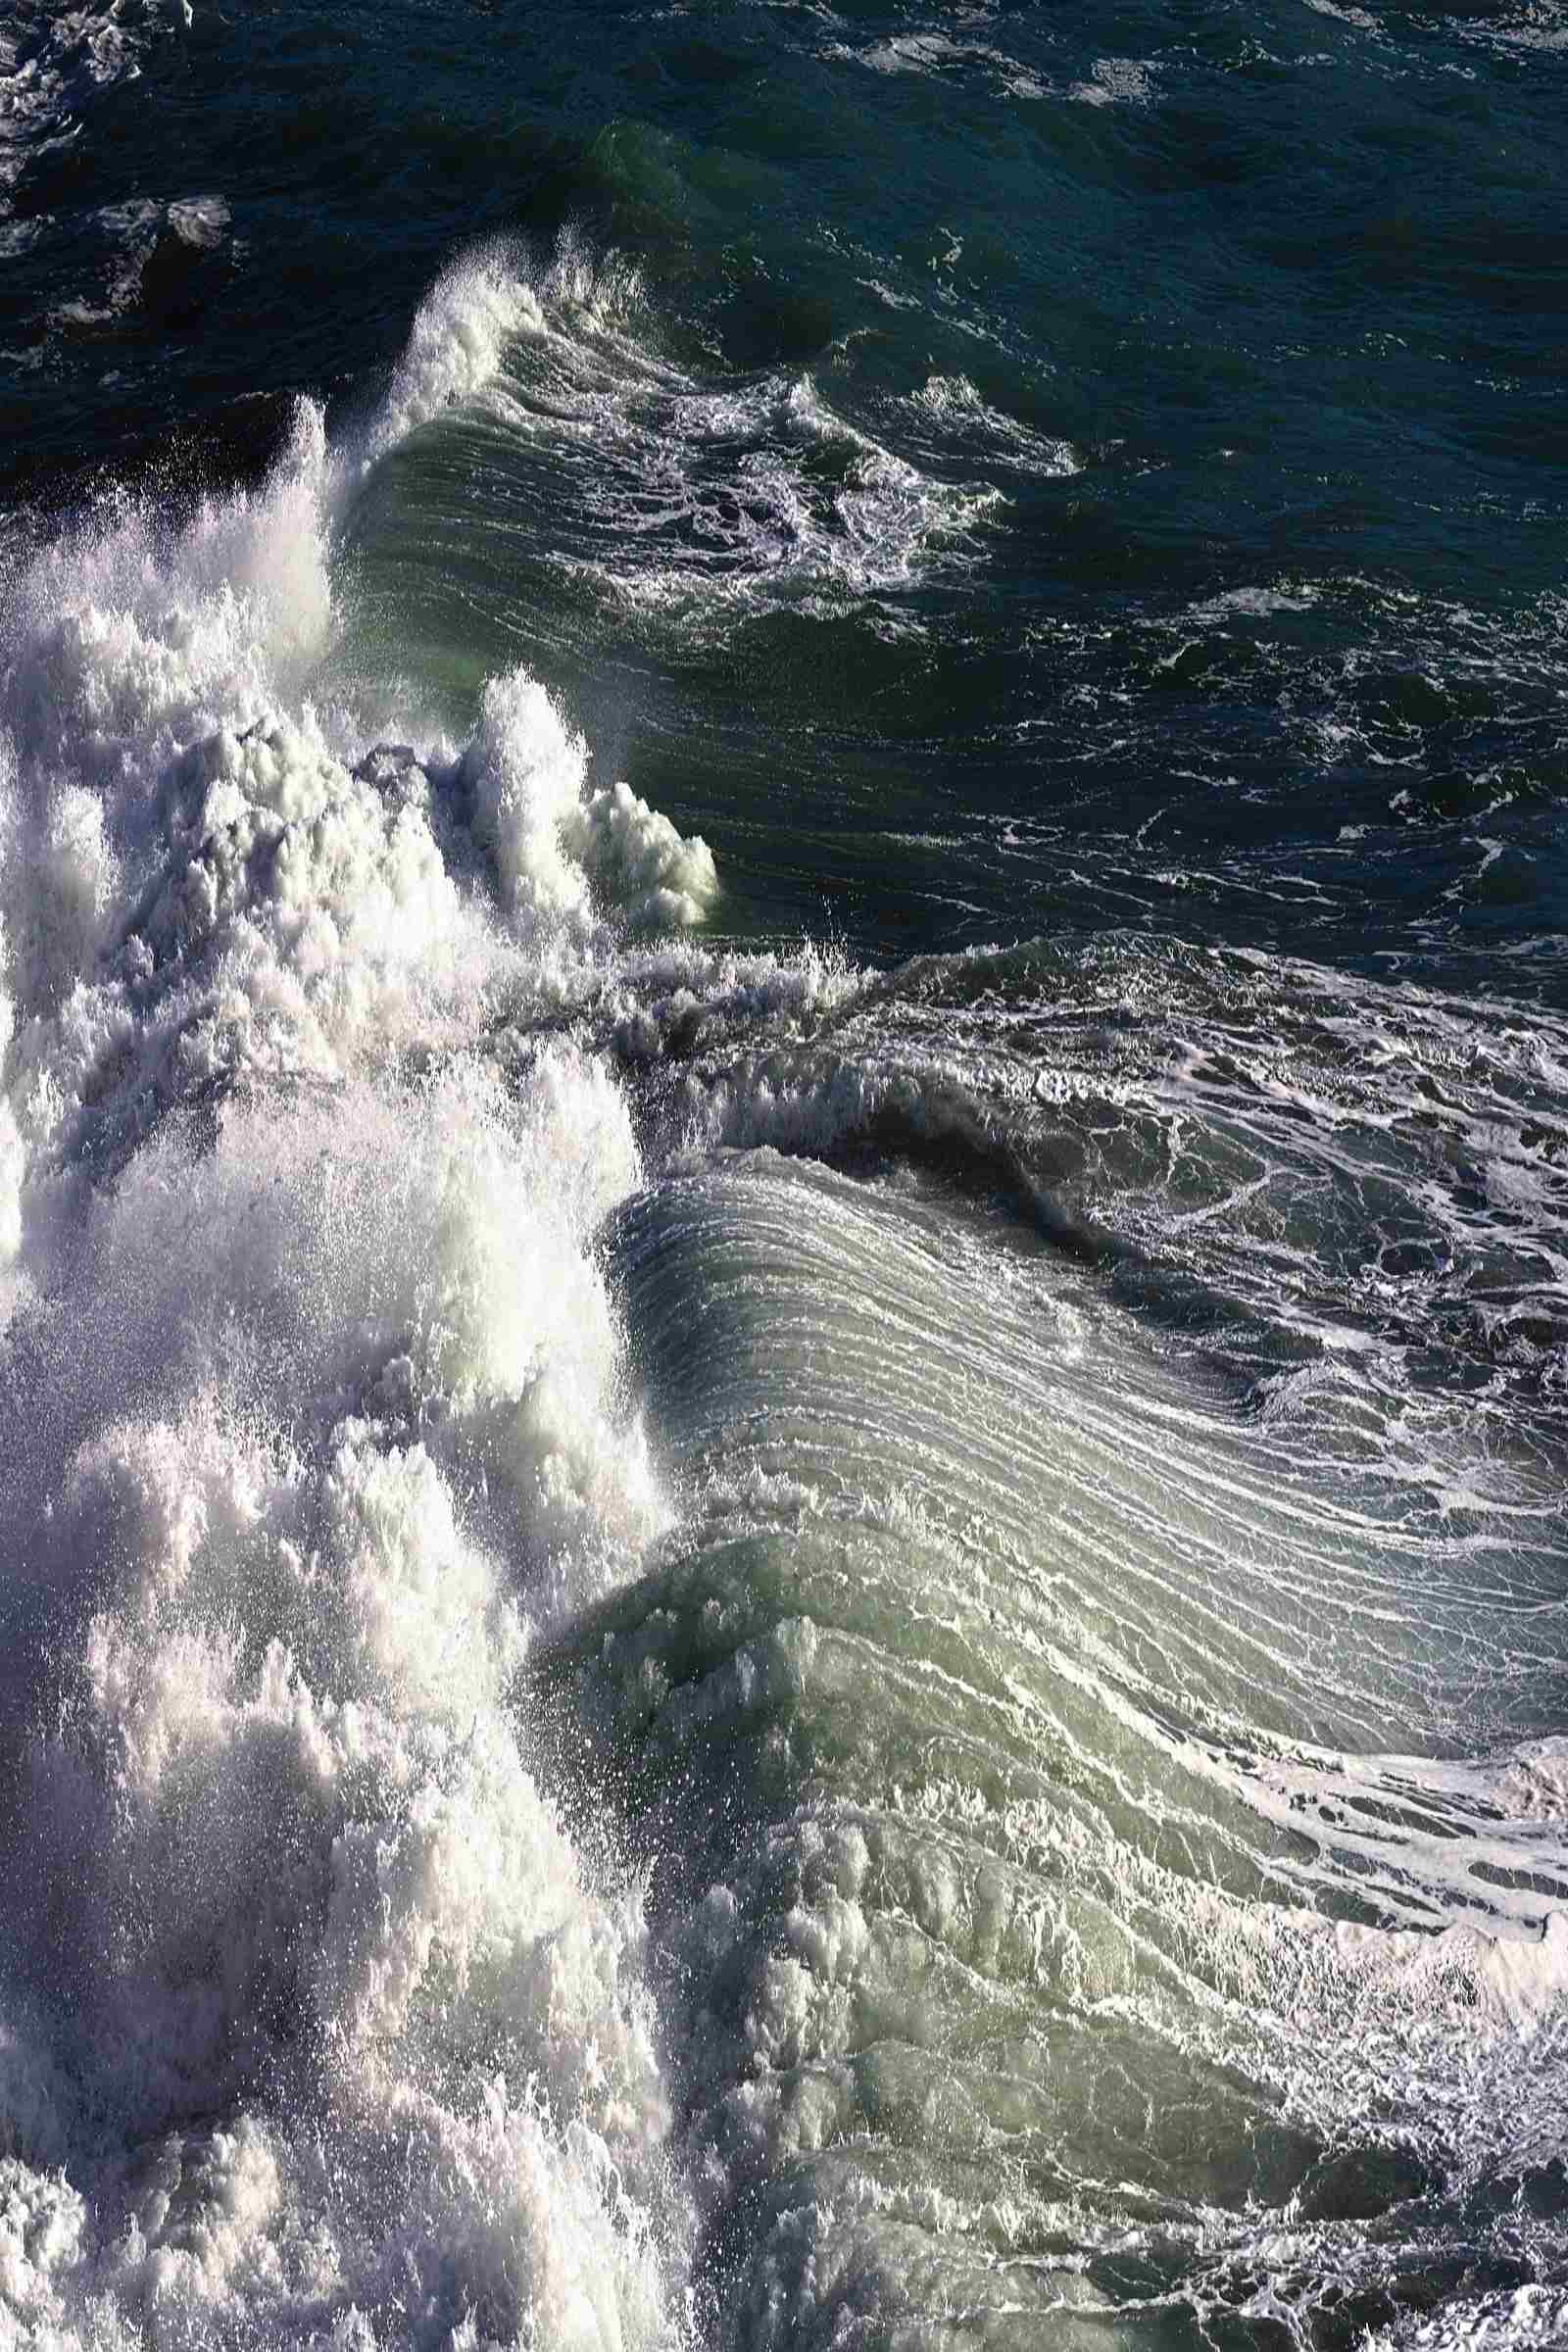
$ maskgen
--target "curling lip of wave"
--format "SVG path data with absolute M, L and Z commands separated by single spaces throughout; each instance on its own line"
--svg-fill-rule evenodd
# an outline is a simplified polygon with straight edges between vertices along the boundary
M 929 475 L 836 414 L 810 375 L 773 371 L 743 381 L 705 382 L 661 354 L 648 327 L 638 275 L 614 261 L 594 262 L 568 240 L 547 270 L 506 245 L 487 246 L 450 270 L 434 292 L 375 420 L 339 466 L 333 502 L 346 514 L 364 475 L 388 449 L 448 415 L 469 441 L 469 466 L 505 485 L 517 463 L 542 455 L 549 466 L 553 563 L 636 610 L 677 612 L 686 625 L 720 627 L 775 603 L 876 599 L 977 560 L 976 530 L 1007 503 L 995 484 Z M 956 394 L 922 411 L 924 433 L 951 413 L 964 454 L 977 429 L 1025 469 L 1071 469 L 1061 450 Z M 483 509 L 467 506 L 465 531 L 483 533 Z M 424 497 L 416 469 L 401 496 Z

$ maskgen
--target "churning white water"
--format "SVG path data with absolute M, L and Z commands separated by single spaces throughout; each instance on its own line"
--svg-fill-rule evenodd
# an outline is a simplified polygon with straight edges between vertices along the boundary
M 1034 1190 L 974 1104 L 1050 1102 L 1003 1029 L 941 1059 L 905 997 L 819 956 L 735 958 L 676 940 L 719 902 L 712 858 L 623 784 L 594 781 L 585 746 L 524 670 L 491 677 L 461 742 L 403 685 L 356 699 L 337 663 L 339 537 L 380 463 L 489 391 L 518 339 L 564 337 L 593 288 L 530 281 L 488 253 L 441 281 L 378 410 L 334 448 L 309 406 L 266 485 L 172 517 L 128 500 L 7 555 L 0 641 L 1 1278 L 0 2338 L 53 2345 L 1057 2345 L 1329 2341 L 1343 2308 L 1395 2343 L 1556 2339 L 1568 2308 L 1549 2286 L 1504 2284 L 1509 2230 L 1560 2250 L 1568 1765 L 1550 1729 L 1561 1659 L 1560 1505 L 1538 1474 L 1410 1415 L 1399 1445 L 1381 1390 L 1279 1375 L 1246 1399 L 1169 1315 L 1141 1323 L 1063 1244 L 1088 1229 Z M 1469 2291 L 1450 2251 L 1464 2232 L 1487 2276 Z
M 667 1515 L 641 1433 L 593 1234 L 641 1173 L 628 1112 L 612 1078 L 564 1041 L 504 1083 L 481 1045 L 500 1008 L 549 1002 L 560 972 L 594 958 L 604 918 L 687 920 L 715 888 L 710 858 L 621 787 L 587 791 L 584 751 L 529 678 L 497 678 L 467 745 L 375 752 L 363 717 L 312 704 L 309 675 L 332 639 L 330 524 L 356 471 L 478 368 L 491 290 L 481 274 L 441 288 L 364 444 L 334 456 L 310 409 L 269 484 L 172 523 L 136 507 L 93 514 L 62 542 L 12 559 L 3 654 L 4 1111 L 0 1111 L 6 1416 L 0 1579 L 6 1612 L 0 2265 L 3 2324 L 40 2340 L 661 2343 L 681 2332 L 685 2232 L 635 1879 L 541 1794 L 517 1678 L 538 1631 L 618 1581 Z

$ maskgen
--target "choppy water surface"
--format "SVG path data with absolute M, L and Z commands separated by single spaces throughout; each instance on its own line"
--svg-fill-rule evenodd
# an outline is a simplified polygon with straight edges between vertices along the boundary
M 1512 2352 L 1568 2338 L 1568 1007 L 1563 1001 L 1565 21 L 1556 7 L 939 7 L 0 5 L 0 2340 L 52 2346 L 1064 2347 L 1070 2352 Z

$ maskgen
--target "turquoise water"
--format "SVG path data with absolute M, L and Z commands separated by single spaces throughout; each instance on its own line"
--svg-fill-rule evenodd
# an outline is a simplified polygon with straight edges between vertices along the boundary
M 6 1631 L 0 1763 L 0 2335 L 51 2345 L 1014 2346 L 1409 2352 L 1555 2344 L 1567 2329 L 1568 1748 L 1563 1510 L 1568 1021 L 1563 1003 L 1564 16 L 1551 0 L 1452 14 L 1344 7 L 341 6 L 0 5 L 0 1606 Z

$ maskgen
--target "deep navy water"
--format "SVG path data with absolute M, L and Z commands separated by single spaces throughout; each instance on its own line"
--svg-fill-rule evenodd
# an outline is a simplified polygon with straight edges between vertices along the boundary
M 1568 15 L 1557 0 L 1436 10 L 1317 0 L 546 6 L 505 0 L 0 0 L 0 2344 L 1004 2347 L 1502 2352 L 1568 2341 Z
M 467 676 L 503 656 L 528 658 L 615 764 L 717 840 L 740 932 L 831 928 L 880 956 L 1108 923 L 1312 955 L 1342 967 L 1392 957 L 1463 987 L 1552 984 L 1560 897 L 1565 270 L 1562 25 L 1550 8 L 1360 12 L 1284 8 L 875 10 L 292 8 L 119 11 L 131 77 L 91 14 L 20 11 L 16 53 L 56 89 L 36 122 L 18 108 L 5 307 L 8 477 L 35 498 L 151 466 L 224 476 L 270 456 L 293 393 L 351 407 L 397 359 L 421 294 L 452 254 L 491 238 L 518 241 L 546 268 L 564 235 L 641 276 L 637 341 L 649 370 L 593 468 L 557 448 L 468 447 L 380 488 L 363 555 L 367 600 L 416 611 L 422 659 Z M 911 474 L 858 484 L 859 438 Z

